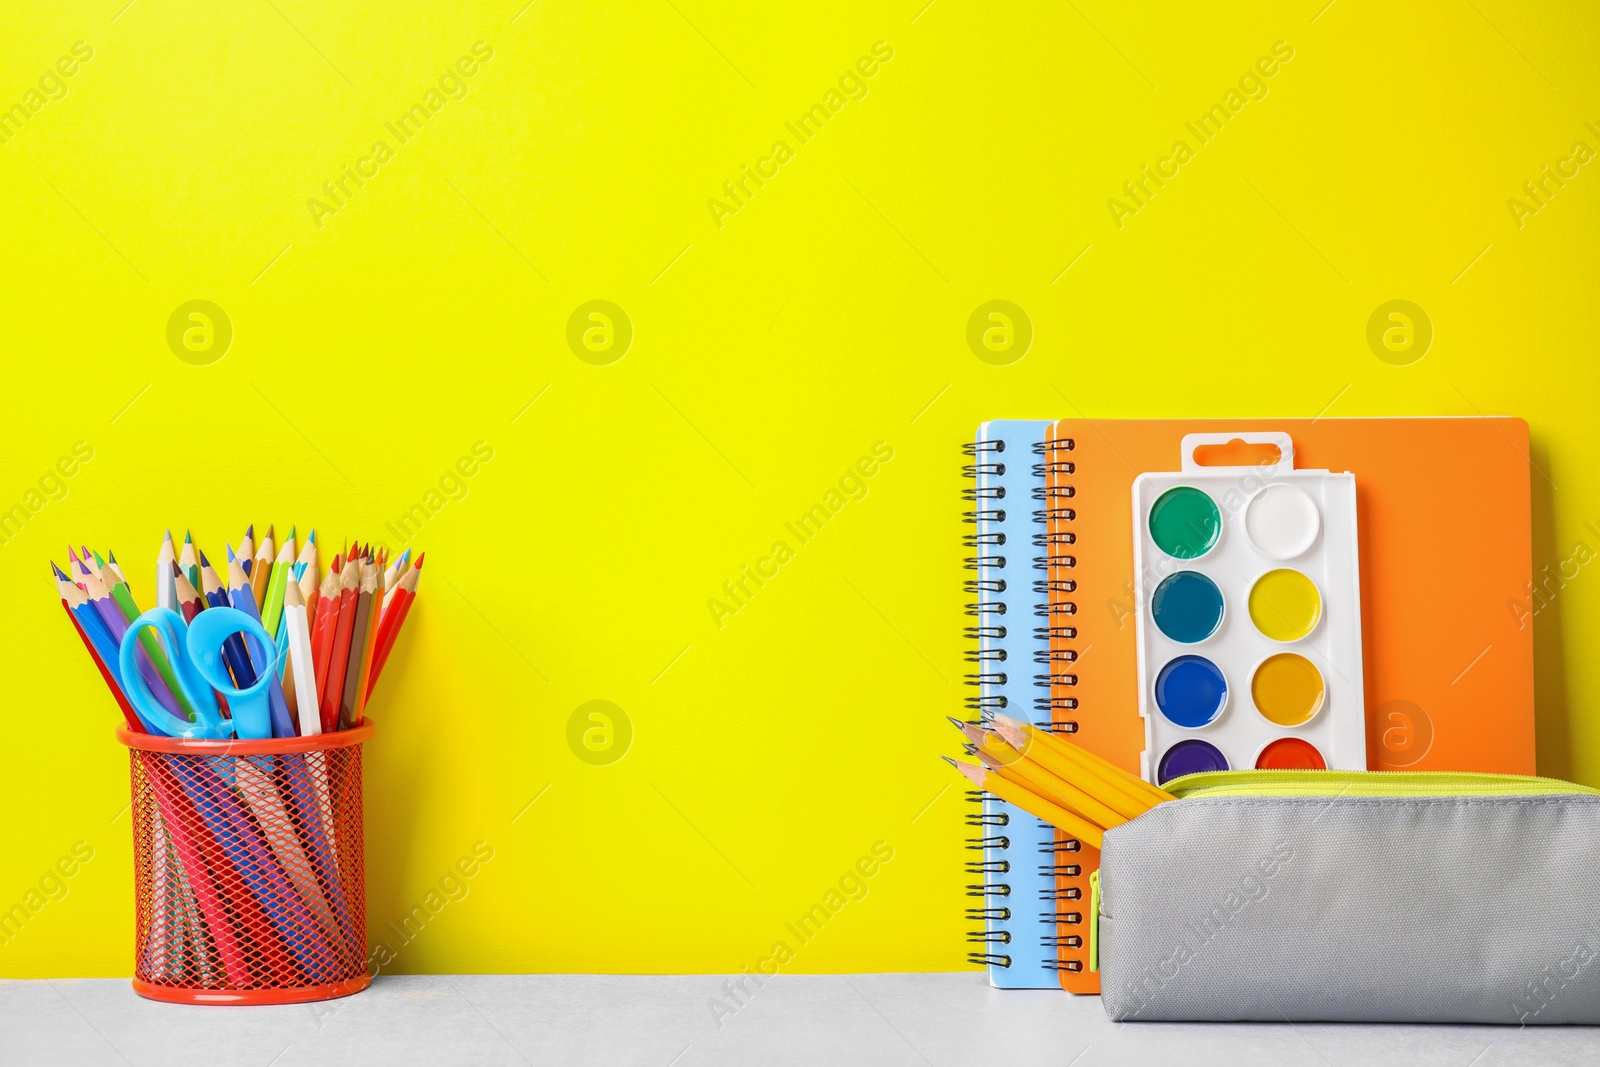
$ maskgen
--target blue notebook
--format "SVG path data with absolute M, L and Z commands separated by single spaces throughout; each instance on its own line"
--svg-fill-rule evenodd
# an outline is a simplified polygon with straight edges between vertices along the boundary
M 1036 447 L 1044 440 L 1048 421 L 998 420 L 981 424 L 975 442 L 964 447 L 969 460 L 965 472 L 975 483 L 963 492 L 967 502 L 966 567 L 977 574 L 966 581 L 969 649 L 967 680 L 978 692 L 967 698 L 968 718 L 986 722 L 997 712 L 1049 726 L 1045 572 L 1042 564 L 1044 524 L 1034 513 L 1043 508 L 1044 473 Z M 967 814 L 966 823 L 976 831 L 967 842 L 983 859 L 969 862 L 967 895 L 975 901 L 966 916 L 976 924 L 969 936 L 971 962 L 985 965 L 992 985 L 1003 988 L 1058 988 L 1056 929 L 1055 831 L 1050 825 L 980 790 L 967 795 L 977 809 Z

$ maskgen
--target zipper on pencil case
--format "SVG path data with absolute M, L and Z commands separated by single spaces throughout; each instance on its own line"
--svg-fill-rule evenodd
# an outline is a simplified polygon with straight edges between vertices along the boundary
M 1101 914 L 1100 870 L 1097 868 L 1090 873 L 1090 901 L 1089 914 L 1092 920 L 1089 924 L 1088 967 L 1091 972 L 1099 972 L 1099 944 L 1098 931 Z
M 1466 796 L 1566 795 L 1600 795 L 1600 790 L 1553 778 L 1465 772 L 1250 770 L 1195 773 L 1164 782 L 1163 788 L 1180 798 L 1190 797 L 1407 796 L 1443 797 Z

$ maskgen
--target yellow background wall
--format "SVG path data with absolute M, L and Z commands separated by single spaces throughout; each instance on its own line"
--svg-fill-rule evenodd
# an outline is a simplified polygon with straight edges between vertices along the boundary
M 0 143 L 0 340 L 5 378 L 0 506 L 26 509 L 0 547 L 6 621 L 0 908 L 18 902 L 81 840 L 95 856 L 0 949 L 0 975 L 127 974 L 133 941 L 126 757 L 110 734 L 118 718 L 45 583 L 69 539 L 116 550 L 146 601 L 161 528 L 188 528 L 214 554 L 248 522 L 400 544 L 389 524 L 424 506 L 422 597 L 378 698 L 367 766 L 371 937 L 394 950 L 393 971 L 733 971 L 791 942 L 794 972 L 962 967 L 960 789 L 940 762 L 962 694 L 959 444 L 988 416 L 1520 414 L 1533 426 L 1536 568 L 1600 546 L 1594 407 L 1600 164 L 1588 162 L 1534 214 L 1507 205 L 1581 143 L 1600 150 L 1596 18 L 1576 5 L 1465 2 L 1206 5 L 880 1 L 817 4 L 414 2 L 386 7 L 290 0 L 8 3 L 0 13 L 0 106 L 20 102 L 79 40 L 94 52 Z M 1536 619 L 1541 770 L 1600 785 L 1599 570 L 1573 568 Z M 967 318 L 992 298 L 1020 305 L 1035 333 L 1024 359 L 993 366 L 968 349 Z M 568 317 L 595 298 L 624 308 L 634 336 L 621 360 L 594 366 L 568 348 Z M 196 298 L 223 308 L 234 334 L 222 359 L 193 366 L 168 348 L 168 317 Z M 1405 366 L 1379 359 L 1365 337 L 1374 308 L 1412 300 L 1433 324 L 1432 348 Z M 576 708 L 609 700 L 632 725 L 631 749 L 609 766 L 580 761 L 567 737 Z M 809 944 L 784 930 L 878 842 L 894 856 Z M 785 531 L 881 441 L 893 456 L 807 545 Z M 495 851 L 466 889 L 404 944 L 392 929 L 479 840 Z M 1293 53 L 1207 145 L 1185 130 L 1278 43 Z M 807 144 L 785 130 L 879 42 L 893 53 Z M 386 129 L 479 42 L 493 52 L 404 145 Z M 1120 228 L 1107 202 L 1182 139 L 1194 156 Z M 794 556 L 720 627 L 707 603 L 783 539 Z M 793 156 L 733 214 L 706 205 L 781 139 Z M 80 440 L 94 452 L 55 500 L 29 491 Z M 331 213 L 307 206 L 346 165 L 377 172 Z M 459 486 L 445 476 L 480 441 L 494 457 Z M 1493 545 L 1495 500 L 1485 497 L 1480 528 L 1436 531 Z M 380 138 L 393 158 L 362 164 Z

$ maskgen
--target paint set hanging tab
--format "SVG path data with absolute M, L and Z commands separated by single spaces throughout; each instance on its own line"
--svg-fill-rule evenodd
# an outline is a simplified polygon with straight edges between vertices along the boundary
M 1133 482 L 1134 558 L 1140 598 L 1137 635 L 1140 711 L 1146 721 L 1145 776 L 1156 783 L 1199 771 L 1258 768 L 1366 769 L 1366 750 L 1355 480 L 1351 473 L 1295 469 L 1292 439 L 1286 433 L 1188 434 L 1181 439 L 1181 471 L 1141 474 Z

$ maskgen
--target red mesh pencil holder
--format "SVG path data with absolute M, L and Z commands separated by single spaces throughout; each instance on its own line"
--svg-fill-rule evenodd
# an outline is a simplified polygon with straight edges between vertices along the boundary
M 135 992 L 150 999 L 185 1003 L 230 1004 L 283 1004 L 330 999 L 358 992 L 371 982 L 366 966 L 362 745 L 374 732 L 369 722 L 348 730 L 320 736 L 244 741 L 196 741 L 117 730 L 117 737 L 130 751 L 136 901 Z

